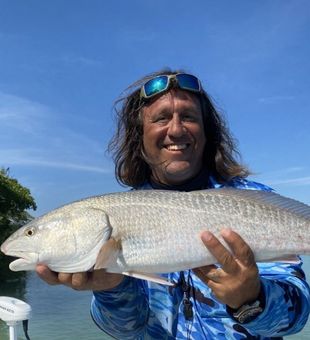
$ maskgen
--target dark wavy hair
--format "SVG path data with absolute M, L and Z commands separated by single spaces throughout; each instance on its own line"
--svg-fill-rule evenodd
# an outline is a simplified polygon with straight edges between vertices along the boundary
M 146 76 L 129 86 L 115 103 L 114 108 L 117 118 L 117 128 L 115 134 L 111 140 L 108 147 L 108 151 L 112 153 L 115 164 L 115 173 L 117 181 L 122 185 L 129 186 L 136 188 L 150 180 L 151 174 L 151 169 L 146 160 L 143 150 L 143 121 L 141 112 L 143 107 L 147 102 L 140 100 L 140 90 L 142 85 L 150 79 L 160 75 L 168 75 L 180 73 L 184 73 L 184 70 L 176 70 L 164 69 Z M 250 172 L 246 167 L 237 161 L 240 155 L 237 149 L 235 140 L 230 133 L 222 116 L 216 109 L 206 91 L 202 89 L 198 96 L 200 101 L 203 117 L 204 128 L 206 139 L 206 145 L 203 158 L 203 165 L 207 173 L 212 175 L 221 183 L 227 182 L 235 177 L 246 178 Z

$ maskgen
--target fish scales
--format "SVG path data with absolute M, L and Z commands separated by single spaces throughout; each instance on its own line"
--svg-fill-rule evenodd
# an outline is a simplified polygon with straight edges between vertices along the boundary
M 291 251 L 296 249 L 288 247 L 288 240 L 283 238 L 283 232 L 282 223 L 289 223 L 293 229 L 300 228 L 290 213 L 285 213 L 265 205 L 252 202 L 244 203 L 238 198 L 231 199 L 224 195 L 214 195 L 205 190 L 205 192 L 193 195 L 170 192 L 156 192 L 156 196 L 151 192 L 143 192 L 143 195 L 129 195 L 132 200 L 129 204 L 130 208 L 130 214 L 125 216 L 123 220 L 116 223 L 122 232 L 122 239 L 123 253 L 127 263 L 118 263 L 120 269 L 133 269 L 138 270 L 144 267 L 148 272 L 159 271 L 167 271 L 168 266 L 171 270 L 173 263 L 181 262 L 184 267 L 191 267 L 195 262 L 197 266 L 197 258 L 201 259 L 201 264 L 212 263 L 216 260 L 209 255 L 206 259 L 206 250 L 199 238 L 199 232 L 206 229 L 211 229 L 217 236 L 223 227 L 230 227 L 240 232 L 243 236 L 258 251 L 278 248 L 282 246 L 283 250 Z M 116 232 L 111 234 L 118 239 L 117 227 Z M 124 208 L 118 199 L 119 208 Z M 109 211 L 109 216 L 114 216 L 113 211 Z M 263 234 L 261 226 L 266 226 Z M 130 233 L 129 237 L 126 236 L 126 230 Z M 172 270 L 180 270 L 179 266 Z M 294 246 L 294 241 L 290 241 L 291 245 Z M 270 257 L 275 256 L 272 251 Z M 188 238 L 191 233 L 194 237 Z M 126 202 L 124 206 L 129 206 Z M 267 257 L 266 251 L 264 256 Z
M 200 240 L 200 231 L 209 230 L 220 238 L 220 230 L 225 227 L 230 227 L 241 235 L 252 248 L 258 261 L 291 254 L 310 254 L 310 207 L 301 203 L 270 192 L 261 192 L 250 190 L 226 189 L 211 189 L 197 192 L 182 192 L 151 190 L 147 191 L 133 191 L 93 197 L 72 203 L 51 212 L 31 222 L 33 226 L 45 225 L 52 230 L 55 226 L 61 228 L 62 239 L 66 242 L 52 240 L 53 244 L 45 247 L 56 254 L 61 244 L 61 255 L 57 255 L 61 264 L 53 266 L 59 271 L 67 272 L 71 270 L 82 271 L 90 269 L 94 264 L 99 250 L 109 238 L 113 238 L 121 244 L 121 250 L 113 263 L 109 263 L 108 269 L 115 272 L 132 271 L 153 273 L 177 271 L 209 264 L 217 262 Z M 10 239 L 0 249 L 10 254 Z M 64 234 L 74 234 L 73 238 Z M 68 247 L 68 254 L 64 253 Z M 66 264 L 71 261 L 76 263 Z

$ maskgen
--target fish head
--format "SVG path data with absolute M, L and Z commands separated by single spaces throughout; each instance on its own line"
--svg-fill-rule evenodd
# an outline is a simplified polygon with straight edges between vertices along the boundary
M 68 272 L 83 271 L 89 269 L 95 261 L 96 255 L 103 243 L 110 238 L 111 230 L 107 216 L 104 211 L 90 207 L 71 206 L 69 205 L 51 212 L 28 223 L 12 234 L 1 246 L 1 251 L 8 256 L 18 257 L 18 259 L 10 263 L 9 267 L 12 271 L 29 270 L 34 270 L 38 263 L 42 263 L 48 265 L 52 270 Z
M 23 270 L 30 270 L 34 269 L 38 261 L 40 250 L 40 235 L 42 232 L 40 227 L 35 220 L 31 222 L 22 227 L 12 234 L 1 246 L 1 250 L 4 254 L 9 256 L 18 257 L 18 259 L 10 263 L 10 269 L 14 271 Z

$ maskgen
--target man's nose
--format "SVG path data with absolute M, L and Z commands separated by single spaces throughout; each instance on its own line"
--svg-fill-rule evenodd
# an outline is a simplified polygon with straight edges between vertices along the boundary
M 179 117 L 173 117 L 169 123 L 168 134 L 174 137 L 179 137 L 186 133 L 186 129 L 183 124 Z

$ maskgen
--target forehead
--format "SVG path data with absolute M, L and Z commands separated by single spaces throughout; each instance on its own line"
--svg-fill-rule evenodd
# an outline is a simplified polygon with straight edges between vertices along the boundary
M 180 105 L 183 107 L 196 109 L 200 111 L 200 102 L 196 94 L 184 90 L 178 89 L 171 89 L 170 91 L 166 92 L 160 96 L 146 104 L 143 108 L 142 113 L 150 113 L 161 109 L 172 108 Z

